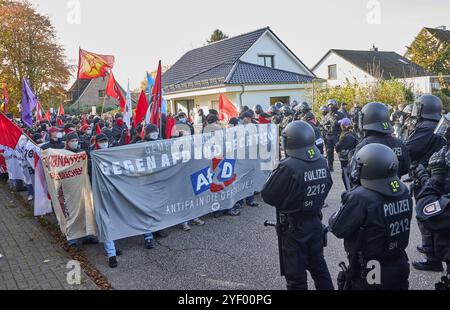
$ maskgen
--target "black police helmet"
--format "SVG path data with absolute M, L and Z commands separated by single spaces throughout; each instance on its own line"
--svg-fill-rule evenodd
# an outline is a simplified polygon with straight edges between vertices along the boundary
M 259 115 L 263 113 L 264 111 L 261 105 L 256 105 L 253 109 L 254 113 L 257 115 Z
M 278 102 L 274 105 L 278 108 L 278 110 L 282 108 L 284 105 L 282 102 Z
M 361 112 L 362 118 L 362 126 L 363 130 L 367 131 L 371 131 L 378 132 L 386 134 L 393 134 L 393 129 L 390 123 L 390 119 L 389 110 L 388 106 L 382 103 L 377 102 L 373 102 L 368 104 L 363 108 Z
M 279 112 L 279 108 L 276 106 L 274 105 L 270 107 L 268 111 L 271 115 L 277 114 Z
M 423 118 L 421 119 L 440 121 L 441 117 L 443 106 L 442 102 L 440 98 L 436 96 L 427 94 L 422 96 L 417 100 L 415 108 L 417 109 L 416 116 Z
M 303 113 L 307 113 L 312 110 L 310 106 L 307 102 L 302 102 L 300 105 L 301 112 Z
M 284 114 L 285 116 L 289 116 L 293 114 L 294 114 L 291 108 L 292 107 L 287 106 L 283 106 L 280 110 L 280 112 Z
M 330 108 L 334 109 L 338 109 L 338 103 L 335 99 L 331 99 L 327 101 L 327 106 Z
M 394 152 L 388 147 L 381 144 L 373 143 L 365 146 L 359 151 L 356 153 L 353 159 L 356 163 L 355 167 L 356 171 L 352 171 L 352 175 L 359 181 L 363 187 L 387 196 L 398 196 L 402 194 L 407 190 L 404 184 L 400 180 L 397 174 L 398 173 L 399 163 L 398 159 Z
M 303 121 L 294 121 L 287 125 L 282 134 L 284 148 L 287 156 L 299 159 L 306 161 L 315 161 L 320 158 L 320 153 L 318 149 L 315 144 L 316 138 L 314 130 L 309 124 Z
M 304 116 L 302 120 L 303 120 L 307 122 L 311 121 L 316 118 L 315 117 L 315 116 L 313 112 L 307 112 Z

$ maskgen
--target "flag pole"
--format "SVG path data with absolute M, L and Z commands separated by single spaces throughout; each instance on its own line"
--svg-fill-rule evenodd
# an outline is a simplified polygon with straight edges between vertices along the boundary
M 78 105 L 78 112 L 80 115 L 81 109 L 80 104 L 81 96 L 80 91 L 79 74 L 80 70 L 81 56 L 80 58 L 81 51 L 81 47 L 79 47 L 79 58 L 77 72 L 77 81 L 76 79 L 77 87 L 77 91 L 78 99 L 77 97 Z

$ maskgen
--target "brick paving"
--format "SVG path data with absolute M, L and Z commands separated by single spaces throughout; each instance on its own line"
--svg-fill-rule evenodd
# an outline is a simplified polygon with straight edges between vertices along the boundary
M 82 272 L 80 285 L 68 285 L 66 278 L 69 271 L 66 267 L 71 258 L 64 250 L 59 247 L 44 227 L 33 217 L 31 209 L 24 206 L 21 202 L 17 200 L 4 183 L 0 183 L 0 290 L 75 290 L 98 289 L 94 282 Z

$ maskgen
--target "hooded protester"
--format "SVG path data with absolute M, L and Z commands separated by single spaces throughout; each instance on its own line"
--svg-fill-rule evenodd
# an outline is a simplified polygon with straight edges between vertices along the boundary
M 126 138 L 128 129 L 127 126 L 124 122 L 122 113 L 117 113 L 115 117 L 114 126 L 113 124 L 112 132 L 112 136 L 114 140 L 112 147 L 113 146 L 120 146 L 125 145 Z

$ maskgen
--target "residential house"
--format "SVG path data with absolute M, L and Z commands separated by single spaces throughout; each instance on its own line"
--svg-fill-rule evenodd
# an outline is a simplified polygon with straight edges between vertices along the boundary
M 108 110 L 119 106 L 119 102 L 117 99 L 106 96 L 106 89 L 109 76 L 107 72 L 106 77 L 102 77 L 94 79 L 77 79 L 70 88 L 67 93 L 67 98 L 64 105 L 74 108 L 79 108 L 83 110 L 89 109 L 92 107 L 97 107 L 101 106 Z M 121 91 L 124 97 L 126 97 L 126 91 L 120 86 Z M 135 96 L 132 96 L 133 105 L 136 101 Z M 97 113 L 102 112 L 97 109 Z
M 312 69 L 315 75 L 326 80 L 330 86 L 341 86 L 347 83 L 369 84 L 381 79 L 393 79 L 412 80 L 431 75 L 426 70 L 395 52 L 389 51 L 380 51 L 375 47 L 370 50 L 349 50 L 333 49 L 327 52 Z
M 175 112 L 182 110 L 188 113 L 196 109 L 202 108 L 206 112 L 212 108 L 219 110 L 219 95 L 223 94 L 237 107 L 246 105 L 251 108 L 259 103 L 266 109 L 277 102 L 289 103 L 295 100 L 300 101 L 307 100 L 311 91 L 311 83 L 316 77 L 289 48 L 281 40 L 269 27 L 268 27 L 217 42 L 189 51 L 178 60 L 163 76 L 164 97 L 168 102 L 169 109 Z

